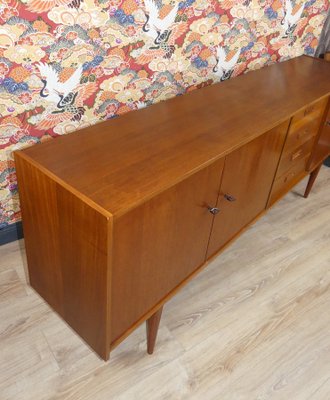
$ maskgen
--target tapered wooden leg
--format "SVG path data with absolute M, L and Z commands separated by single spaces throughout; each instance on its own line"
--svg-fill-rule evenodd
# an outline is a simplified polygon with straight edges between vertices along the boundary
M 163 307 L 162 307 L 146 321 L 147 335 L 147 350 L 148 354 L 153 354 L 154 349 L 158 331 L 160 321 L 162 313 Z
M 304 196 L 306 198 L 308 197 L 316 179 L 322 166 L 322 164 L 321 163 L 318 167 L 311 172 L 307 186 L 305 191 Z

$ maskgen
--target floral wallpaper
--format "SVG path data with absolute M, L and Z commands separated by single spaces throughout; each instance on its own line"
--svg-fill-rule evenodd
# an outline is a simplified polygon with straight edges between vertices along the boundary
M 16 149 L 74 131 L 87 126 L 218 81 L 227 79 L 272 63 L 305 54 L 314 54 L 329 5 L 330 0 L 104 0 L 0 0 L 0 228 L 21 220 L 12 151 Z

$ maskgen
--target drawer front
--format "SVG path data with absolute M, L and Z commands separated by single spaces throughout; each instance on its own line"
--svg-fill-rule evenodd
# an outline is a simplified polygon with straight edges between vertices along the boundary
M 312 104 L 307 106 L 302 110 L 294 115 L 291 125 L 290 131 L 292 127 L 293 129 L 297 126 L 302 125 L 307 125 L 312 122 L 320 119 L 324 112 L 328 100 L 327 98 L 318 101 Z
M 271 205 L 290 190 L 305 174 L 306 165 L 308 160 L 308 156 L 300 159 L 293 164 L 292 168 L 287 171 L 282 175 L 276 178 L 273 185 L 271 194 L 269 202 L 269 205 Z
M 297 148 L 312 138 L 315 137 L 318 132 L 321 120 L 327 103 L 327 99 L 323 99 L 307 107 L 293 116 L 290 127 L 284 151 L 291 152 L 292 150 Z
M 277 173 L 277 177 L 280 177 L 292 168 L 303 159 L 310 156 L 313 146 L 315 139 L 313 136 L 310 140 L 297 147 L 284 152 L 282 155 L 281 161 Z

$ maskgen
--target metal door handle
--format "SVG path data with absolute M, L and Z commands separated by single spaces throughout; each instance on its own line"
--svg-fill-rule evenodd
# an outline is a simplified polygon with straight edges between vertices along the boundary
M 225 193 L 224 197 L 227 201 L 232 202 L 236 201 L 236 198 L 233 196 L 226 194 Z
M 220 209 L 216 207 L 212 207 L 208 206 L 208 209 L 211 214 L 215 215 L 219 213 L 220 211 Z

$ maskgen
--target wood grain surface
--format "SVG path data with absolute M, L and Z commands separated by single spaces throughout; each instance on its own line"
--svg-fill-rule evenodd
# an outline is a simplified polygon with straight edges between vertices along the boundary
M 146 354 L 145 326 L 141 326 L 124 342 L 113 351 L 110 363 L 104 363 L 47 305 L 27 284 L 24 242 L 16 242 L 0 247 L 0 400 L 219 400 L 328 400 L 330 396 L 330 341 L 329 337 L 330 317 L 329 309 L 330 297 L 330 169 L 322 167 L 312 195 L 306 200 L 301 197 L 307 181 L 304 181 L 275 206 L 205 270 L 164 307 L 158 338 L 157 350 L 152 357 Z
M 78 191 L 107 212 L 113 213 L 115 218 L 124 212 L 178 182 L 202 168 L 285 121 L 308 104 L 330 94 L 330 64 L 323 60 L 303 56 L 285 62 L 276 64 L 200 90 L 152 106 L 145 109 L 129 113 L 125 116 L 84 129 L 77 133 L 60 137 L 53 141 L 32 147 L 23 151 L 26 157 L 30 157 L 74 190 Z
M 112 342 L 114 341 L 156 305 L 206 261 L 206 253 L 214 216 L 208 210 L 208 206 L 214 207 L 216 205 L 224 161 L 221 159 L 198 173 L 160 194 L 146 203 L 132 210 L 116 220 L 113 235 L 113 262 L 111 295 L 112 299 L 111 318 L 113 322 L 111 333 Z
M 289 124 L 289 119 L 279 126 L 257 138 L 228 155 L 225 159 L 225 165 L 221 183 L 221 187 L 217 203 L 220 212 L 215 216 L 208 248 L 208 258 L 216 253 L 243 228 L 257 217 L 257 215 L 265 210 L 286 137 Z
M 110 283 L 110 255 L 109 257 L 112 221 L 85 203 L 37 169 L 23 158 L 16 156 L 17 175 L 22 206 L 23 224 L 28 260 L 30 284 L 86 341 L 91 347 L 106 359 L 109 357 L 110 343 L 110 294 L 108 290 Z

